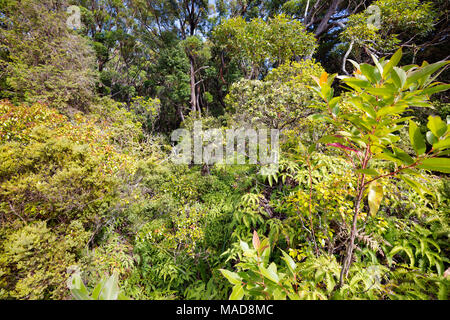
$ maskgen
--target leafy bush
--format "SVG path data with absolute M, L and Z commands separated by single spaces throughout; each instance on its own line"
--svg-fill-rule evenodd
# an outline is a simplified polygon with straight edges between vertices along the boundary
M 233 120 L 240 125 L 244 124 L 263 125 L 277 129 L 284 129 L 298 125 L 299 120 L 311 114 L 315 110 L 310 108 L 311 101 L 315 96 L 315 92 L 309 88 L 313 83 L 311 76 L 320 76 L 324 69 L 317 63 L 307 59 L 307 61 L 288 63 L 282 65 L 275 69 L 271 70 L 264 80 L 242 80 L 233 84 L 226 98 L 226 102 L 228 106 L 228 111 L 233 114 Z
M 78 257 L 87 244 L 90 233 L 85 230 L 81 222 L 74 219 L 68 226 L 61 225 L 50 228 L 45 221 L 39 221 L 21 226 L 16 229 L 2 230 L 2 245 L 0 249 L 0 269 L 2 273 L 1 286 L 7 291 L 2 298 L 31 299 L 61 299 L 67 297 L 67 288 L 65 284 L 68 277 L 67 269 L 76 263 Z
M 24 102 L 33 103 L 41 101 L 46 102 L 60 110 L 69 111 L 68 107 L 80 110 L 87 110 L 93 98 L 95 78 L 93 53 L 86 40 L 77 34 L 69 31 L 66 25 L 66 14 L 57 9 L 60 4 L 48 0 L 40 1 L 24 0 L 26 1 L 3 1 L 1 5 L 3 14 L 1 18 L 2 30 L 1 44 L 7 53 L 1 61 L 5 71 L 2 76 L 4 85 L 2 89 L 2 98 L 9 98 L 16 102 Z

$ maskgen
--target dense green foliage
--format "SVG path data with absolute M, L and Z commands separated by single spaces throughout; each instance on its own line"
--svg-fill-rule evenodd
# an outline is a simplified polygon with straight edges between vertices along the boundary
M 0 299 L 81 299 L 85 300 L 152 299 L 448 299 L 450 276 L 449 216 L 450 212 L 450 109 L 448 101 L 448 1 L 296 1 L 215 1 L 215 6 L 200 0 L 71 1 L 61 0 L 0 0 L 0 221 Z M 203 129 L 264 128 L 280 130 L 279 168 L 272 170 L 260 164 L 174 164 L 169 158 L 175 146 L 169 135 L 177 128 L 193 129 L 195 121 L 202 121 Z M 67 27 L 68 5 L 80 6 L 82 27 L 75 31 Z M 380 26 L 375 23 L 372 4 L 379 8 Z

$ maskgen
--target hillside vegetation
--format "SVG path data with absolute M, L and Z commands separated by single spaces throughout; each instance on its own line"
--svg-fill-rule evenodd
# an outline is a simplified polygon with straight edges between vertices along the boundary
M 224 299 L 401 299 L 448 300 L 450 279 L 449 215 L 450 211 L 450 108 L 448 100 L 448 2 L 411 0 L 345 1 L 271 1 L 215 1 L 214 6 L 206 0 L 158 1 L 135 0 L 131 1 L 0 0 L 0 299 L 173 299 L 177 300 Z M 178 143 L 170 138 L 176 129 L 193 130 L 201 120 L 203 135 L 202 148 L 217 148 L 205 132 L 210 128 L 225 136 L 226 130 L 238 128 L 276 129 L 279 134 L 278 166 L 267 165 L 259 156 L 254 163 L 234 164 L 191 161 L 182 165 L 171 160 Z

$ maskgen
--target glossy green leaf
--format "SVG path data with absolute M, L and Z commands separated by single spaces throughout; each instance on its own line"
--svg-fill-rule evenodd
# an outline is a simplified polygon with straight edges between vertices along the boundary
M 427 126 L 434 135 L 439 138 L 445 134 L 447 130 L 447 124 L 438 116 L 429 116 Z
M 409 135 L 410 141 L 417 155 L 421 155 L 425 153 L 426 149 L 426 145 L 425 140 L 423 136 L 415 122 L 411 121 L 409 121 Z
M 282 258 L 285 262 L 290 272 L 294 275 L 296 270 L 297 265 L 296 264 L 295 262 L 285 251 L 281 250 L 282 254 L 283 254 L 283 258 Z
M 119 292 L 118 281 L 117 276 L 118 275 L 114 274 L 107 279 L 102 288 L 99 296 L 99 300 L 117 300 Z
M 393 78 L 394 81 L 398 88 L 403 88 L 406 82 L 407 77 L 406 72 L 401 68 L 395 67 L 393 68 L 394 70 L 395 75 Z
M 429 130 L 426 134 L 426 140 L 427 140 L 429 144 L 433 145 L 438 142 L 438 138 L 430 131 Z
M 385 66 L 383 72 L 383 78 L 385 78 L 393 69 L 393 67 L 397 66 L 402 56 L 402 50 L 400 47 L 394 54 Z
M 433 148 L 436 150 L 443 150 L 449 148 L 450 148 L 450 135 L 444 138 L 445 139 L 440 140 L 434 144 L 433 143 Z
M 449 63 L 448 61 L 440 61 L 420 68 L 409 75 L 406 82 L 406 86 L 410 86 L 409 85 L 419 81 L 423 80 L 432 74 L 445 65 Z
M 223 269 L 219 269 L 219 270 L 228 281 L 233 284 L 238 285 L 242 284 L 242 280 L 240 276 L 236 273 Z
M 450 84 L 441 84 L 443 85 L 438 85 L 432 86 L 427 88 L 422 91 L 422 94 L 430 95 L 448 90 L 449 88 L 450 90 Z
M 244 295 L 244 290 L 242 285 L 238 285 L 234 286 L 231 294 L 229 298 L 229 300 L 242 300 L 242 299 Z
M 386 115 L 399 114 L 403 112 L 404 112 L 407 107 L 406 106 L 398 105 L 396 106 L 388 106 L 384 107 L 377 111 L 376 116 L 377 114 L 377 118 L 382 117 Z
M 368 192 L 368 200 L 370 211 L 370 213 L 373 217 L 377 213 L 381 204 L 381 202 L 383 198 L 383 187 L 379 184 L 376 182 L 374 182 L 369 185 Z
M 75 299 L 80 300 L 92 300 L 92 298 L 90 297 L 87 289 L 83 282 L 79 273 L 75 273 L 69 278 L 68 282 L 68 286 L 71 292 Z
M 346 84 L 358 91 L 360 91 L 365 88 L 367 88 L 371 86 L 369 81 L 360 79 L 352 78 L 347 78 L 343 80 Z
M 441 172 L 446 173 L 450 173 L 450 158 L 427 158 L 429 159 L 424 159 L 418 167 L 418 168 Z
M 273 269 L 265 268 L 264 267 L 260 265 L 259 268 L 260 271 L 263 276 L 268 279 L 276 283 L 280 282 L 279 281 L 279 278 L 277 274 L 276 273 Z
M 374 169 L 358 169 L 357 172 L 363 173 L 363 174 L 371 176 L 378 176 L 380 175 L 379 172 Z
M 408 154 L 402 150 L 396 147 L 393 147 L 394 154 L 396 158 L 400 159 L 404 164 L 409 165 L 413 164 L 414 163 L 414 159 Z
M 434 197 L 434 193 L 432 191 L 425 187 L 426 186 L 422 183 L 420 183 L 404 175 L 400 175 L 399 178 L 403 180 L 406 184 L 414 190 L 422 197 L 424 197 L 424 192 Z
M 381 79 L 381 77 L 378 71 L 374 66 L 364 63 L 360 65 L 360 69 L 363 75 L 373 84 L 374 84 L 380 81 Z

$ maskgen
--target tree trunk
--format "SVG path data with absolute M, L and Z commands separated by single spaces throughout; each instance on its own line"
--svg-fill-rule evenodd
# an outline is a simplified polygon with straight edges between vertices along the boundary
M 315 32 L 316 37 L 318 37 L 329 28 L 329 21 L 332 16 L 337 12 L 338 7 L 342 1 L 343 0 L 333 0 L 333 1 L 328 9 L 327 13 L 325 15 L 322 19 L 318 27 Z
M 191 110 L 194 112 L 198 111 L 197 110 L 197 105 L 196 88 L 195 73 L 194 58 L 190 55 L 189 54 L 190 68 L 190 81 L 191 101 Z

